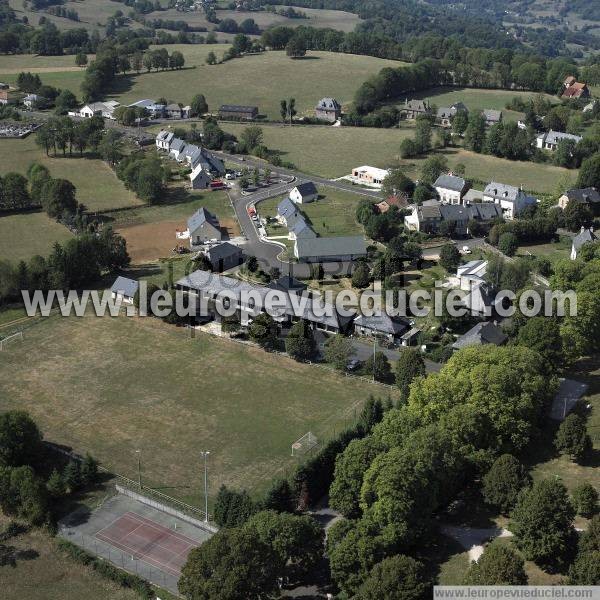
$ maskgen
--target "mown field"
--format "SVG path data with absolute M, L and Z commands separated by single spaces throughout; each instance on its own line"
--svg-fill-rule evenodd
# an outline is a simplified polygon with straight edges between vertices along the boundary
M 46 56 L 27 54 L 7 55 L 0 55 L 0 72 L 7 74 L 17 74 L 22 71 L 37 72 L 42 77 L 44 72 L 71 71 L 79 72 L 84 70 L 80 67 L 76 67 L 73 55 L 53 56 Z M 95 55 L 88 55 L 88 60 L 92 60 Z
M 71 446 L 80 452 L 89 451 L 102 462 L 122 474 L 135 478 L 137 465 L 135 449 L 141 449 L 143 477 L 149 484 L 193 501 L 200 501 L 200 449 L 210 450 L 209 481 L 212 496 L 221 484 L 261 491 L 275 474 L 292 468 L 298 459 L 290 456 L 291 443 L 310 430 L 321 439 L 346 425 L 370 394 L 384 393 L 367 382 L 342 377 L 335 373 L 201 333 L 191 340 L 188 331 L 169 326 L 152 318 L 88 318 L 53 318 L 27 330 L 23 344 L 15 344 L 0 363 L 0 411 L 16 408 L 28 410 L 50 440 Z
M 47 156 L 44 150 L 37 146 L 35 142 L 35 135 L 31 135 L 24 139 L 0 139 L 0 176 L 12 171 L 25 174 L 28 167 L 34 162 L 38 162 L 46 166 L 53 177 L 69 179 L 76 187 L 78 200 L 83 203 L 92 211 L 98 211 L 114 208 L 139 205 L 141 201 L 127 189 L 103 160 L 84 157 L 80 158 L 75 152 L 72 157 L 52 156 Z

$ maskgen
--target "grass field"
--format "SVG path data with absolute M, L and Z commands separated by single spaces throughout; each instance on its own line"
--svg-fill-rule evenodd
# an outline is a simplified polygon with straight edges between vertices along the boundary
M 362 227 L 356 222 L 355 215 L 356 208 L 362 197 L 357 195 L 327 188 L 319 187 L 319 200 L 308 204 L 303 204 L 300 209 L 315 232 L 322 237 L 360 235 L 363 231 Z M 284 196 L 266 200 L 257 205 L 261 217 L 271 216 L 275 217 L 277 213 L 277 206 Z M 272 235 L 286 235 L 287 229 L 281 226 Z
M 38 73 L 62 71 L 74 71 L 78 72 L 84 70 L 80 67 L 75 66 L 74 55 L 52 56 L 46 56 L 26 54 L 10 55 L 0 55 L 0 72 L 7 74 L 17 74 L 22 71 L 38 72 Z M 88 55 L 90 61 L 94 55 Z
M 13 347 L 0 363 L 0 410 L 18 408 L 30 411 L 49 440 L 70 445 L 78 451 L 88 451 L 117 472 L 135 478 L 137 465 L 135 449 L 141 449 L 143 476 L 149 485 L 159 486 L 163 491 L 194 501 L 200 501 L 200 449 L 210 450 L 209 481 L 212 496 L 221 484 L 262 491 L 276 472 L 292 468 L 298 459 L 290 456 L 291 443 L 310 430 L 321 438 L 347 425 L 369 394 L 389 393 L 363 381 L 341 377 L 336 373 L 205 334 L 190 339 L 189 333 L 151 318 L 89 318 L 54 318 L 27 330 L 24 343 Z
M 23 140 L 5 139 L 0 140 L 0 176 L 12 171 L 24 174 L 31 162 L 38 162 L 46 166 L 53 177 L 69 179 L 77 188 L 77 198 L 91 210 L 103 210 L 142 204 L 140 200 L 122 184 L 106 163 L 98 159 L 80 158 L 75 154 L 70 158 L 47 156 L 44 151 L 35 144 L 35 136 L 31 135 Z
M 55 242 L 63 242 L 73 236 L 66 227 L 49 218 L 44 212 L 36 212 L 4 216 L 0 216 L 0 258 L 12 261 L 26 260 L 35 255 L 47 256 Z
M 518 255 L 532 255 L 546 258 L 553 262 L 560 260 L 569 258 L 572 244 L 571 239 L 566 236 L 561 236 L 558 243 L 539 244 L 520 246 L 517 252 Z

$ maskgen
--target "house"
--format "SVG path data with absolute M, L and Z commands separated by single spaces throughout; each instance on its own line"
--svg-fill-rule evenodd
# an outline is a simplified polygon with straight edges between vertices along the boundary
M 289 239 L 293 241 L 294 240 L 313 238 L 318 237 L 314 231 L 306 221 L 303 215 L 298 213 L 297 216 L 288 218 Z
M 189 176 L 190 180 L 190 184 L 192 189 L 207 189 L 210 185 L 212 181 L 212 176 L 203 169 L 202 165 L 198 165 L 197 167 L 193 169 Z
M 183 111 L 182 107 L 178 104 L 174 103 L 169 103 L 164 109 L 164 113 L 167 118 L 176 119 L 180 119 L 184 118 L 183 115 Z
M 2 82 L 0 82 L 0 90 L 8 90 L 10 88 L 9 84 Z
M 430 103 L 426 100 L 410 100 L 406 99 L 404 104 L 400 106 L 400 112 L 402 117 L 406 119 L 412 120 L 416 119 L 420 115 L 426 115 L 431 113 L 431 108 Z
M 572 140 L 576 145 L 582 140 L 581 136 L 551 130 L 537 136 L 536 141 L 537 148 L 544 149 L 552 151 L 556 151 L 559 143 L 563 140 Z
M 470 291 L 474 285 L 478 285 L 483 282 L 487 269 L 488 262 L 484 260 L 473 260 L 461 265 L 457 268 L 456 277 L 452 278 L 460 290 Z
M 497 346 L 503 345 L 507 341 L 507 337 L 497 325 L 491 322 L 480 322 L 471 329 L 457 339 L 451 347 L 455 350 L 459 350 L 471 346 L 493 344 Z
M 381 215 L 387 212 L 393 207 L 399 210 L 404 209 L 408 206 L 408 198 L 406 194 L 402 193 L 401 194 L 389 196 L 387 199 L 375 204 L 377 210 Z
M 204 207 L 202 207 L 192 215 L 187 221 L 190 243 L 191 246 L 200 245 L 209 240 L 221 240 L 223 237 L 218 219 Z
M 297 259 L 302 262 L 349 262 L 361 257 L 365 257 L 367 253 L 365 239 L 361 236 L 349 236 L 345 237 L 330 237 L 302 238 L 296 239 L 294 247 L 294 254 Z
M 165 105 L 156 103 L 154 100 L 148 99 L 144 99 L 136 102 L 127 106 L 130 108 L 134 108 L 145 109 L 150 117 L 155 118 L 160 118 L 165 116 Z
M 363 166 L 352 169 L 352 178 L 359 183 L 367 184 L 374 187 L 381 188 L 382 183 L 389 173 L 389 170 L 382 169 L 369 166 Z
M 170 151 L 170 146 L 174 138 L 174 134 L 166 130 L 161 130 L 157 135 L 155 140 L 156 148 L 161 150 Z
M 492 126 L 502 122 L 503 114 L 501 110 L 483 109 L 482 114 L 486 121 L 486 126 Z
M 421 231 L 425 233 L 436 233 L 444 221 L 450 223 L 454 229 L 454 233 L 458 235 L 465 235 L 469 233 L 468 224 L 471 219 L 487 225 L 497 219 L 501 219 L 503 215 L 502 210 L 499 205 L 481 203 L 462 205 L 441 204 L 438 200 L 429 200 L 424 202 L 422 206 L 413 206 L 411 213 L 404 218 L 405 227 L 414 231 Z
M 558 205 L 560 208 L 565 209 L 569 202 L 576 202 L 584 204 L 590 208 L 595 215 L 600 214 L 600 192 L 594 187 L 589 187 L 587 188 L 577 188 L 568 190 L 559 198 Z
M 407 321 L 389 316 L 384 310 L 381 314 L 370 316 L 361 315 L 354 320 L 354 330 L 356 334 L 363 336 L 374 336 L 381 337 L 392 343 L 396 343 L 400 340 L 402 335 L 410 329 L 410 325 Z
M 295 204 L 301 204 L 308 203 L 312 202 L 318 198 L 318 190 L 313 182 L 306 182 L 298 185 L 290 192 L 289 197 Z
M 468 224 L 471 217 L 471 212 L 469 206 L 441 204 L 439 208 L 442 220 L 450 226 L 449 230 L 453 235 L 464 236 L 468 234 Z
M 96 102 L 85 105 L 75 114 L 83 118 L 91 118 L 95 116 L 101 116 L 105 118 L 114 120 L 114 111 L 120 104 L 116 101 L 108 101 L 106 102 Z
M 334 123 L 341 117 L 342 109 L 340 103 L 334 98 L 326 97 L 321 99 L 315 109 L 315 117 L 318 119 Z
M 596 100 L 594 100 L 583 107 L 583 113 L 592 112 L 595 108 L 598 103 L 598 101 Z
M 135 295 L 139 288 L 139 283 L 135 280 L 121 276 L 119 275 L 111 287 L 111 295 L 113 300 L 119 300 L 127 304 L 133 304 Z
M 432 233 L 438 231 L 440 225 L 442 221 L 442 216 L 440 210 L 440 204 L 437 200 L 424 201 L 422 206 L 417 205 L 413 206 L 411 214 L 405 216 L 404 221 L 406 228 L 412 230 L 417 231 L 421 231 L 425 233 Z
M 267 287 L 277 290 L 285 292 L 293 293 L 298 295 L 302 295 L 307 289 L 307 285 L 289 275 L 282 276 L 275 281 L 270 282 Z
M 290 220 L 290 224 L 296 219 L 298 218 L 299 214 L 295 204 L 291 200 L 290 198 L 286 198 L 280 202 L 277 209 L 277 219 L 283 226 L 288 226 L 288 219 Z
M 440 199 L 443 204 L 455 204 L 459 205 L 463 203 L 463 197 L 470 187 L 469 183 L 464 179 L 450 173 L 446 175 L 440 175 L 433 185 Z
M 217 177 L 225 175 L 226 171 L 224 163 L 220 158 L 203 148 L 199 148 L 193 145 L 184 151 L 184 155 L 187 160 L 189 165 L 193 168 L 200 166 L 207 172 Z
M 243 251 L 238 247 L 228 242 L 224 242 L 211 247 L 205 251 L 205 255 L 210 262 L 215 272 L 222 272 L 240 265 L 243 261 Z
M 22 101 L 24 106 L 28 108 L 28 109 L 32 109 L 41 98 L 42 97 L 35 94 L 29 94 L 24 97 Z
M 409 331 L 405 333 L 401 336 L 400 341 L 401 345 L 406 347 L 415 345 L 418 342 L 420 333 L 421 333 L 421 329 L 416 327 L 412 327 Z
M 0 105 L 17 104 L 19 100 L 20 94 L 17 92 L 6 87 L 7 88 L 0 89 Z
M 496 292 L 492 286 L 486 282 L 476 283 L 475 281 L 470 292 L 463 298 L 462 303 L 469 311 L 472 315 L 484 318 L 494 316 L 497 308 L 502 302 L 496 299 Z
M 520 188 L 492 181 L 484 188 L 483 199 L 484 202 L 493 202 L 501 207 L 504 218 L 511 220 L 520 214 L 524 209 L 537 203 L 537 199 L 528 195 Z
M 259 113 L 257 106 L 246 106 L 223 104 L 219 109 L 219 118 L 224 119 L 251 120 L 256 119 Z
M 590 91 L 586 83 L 577 82 L 574 76 L 568 76 L 565 80 L 563 87 L 563 91 L 561 97 L 566 99 L 577 98 L 588 98 L 590 95 Z
M 443 127 L 450 127 L 452 124 L 452 120 L 459 111 L 463 112 L 468 113 L 467 107 L 461 102 L 457 102 L 449 107 L 442 107 L 437 110 L 436 118 L 439 124 Z
M 187 144 L 182 140 L 178 138 L 173 138 L 170 145 L 169 154 L 170 157 L 179 162 L 183 161 L 183 153 Z
M 280 327 L 287 328 L 300 319 L 306 320 L 314 329 L 332 333 L 346 333 L 350 328 L 354 315 L 347 316 L 341 315 L 335 306 L 324 303 L 321 298 L 308 297 L 299 304 L 294 291 L 290 292 L 247 282 L 202 270 L 198 270 L 179 280 L 175 284 L 177 289 L 210 301 L 216 299 L 221 294 L 227 294 L 229 306 L 235 308 L 243 327 L 248 326 L 256 314 L 264 311 L 267 300 L 278 295 L 278 314 L 271 316 Z M 214 302 L 207 302 L 209 312 L 213 310 Z M 211 313 L 216 320 L 221 318 L 215 313 Z M 258 304 L 257 298 L 263 304 Z
M 582 225 L 580 233 L 575 236 L 572 241 L 572 247 L 570 256 L 571 260 L 576 260 L 581 247 L 588 243 L 594 243 L 598 241 L 598 236 L 594 232 L 593 228 L 586 229 Z

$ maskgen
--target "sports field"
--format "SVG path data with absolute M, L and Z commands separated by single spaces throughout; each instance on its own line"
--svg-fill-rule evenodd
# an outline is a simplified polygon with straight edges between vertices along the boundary
M 347 424 L 369 395 L 389 392 L 364 381 L 342 377 L 333 372 L 202 333 L 191 339 L 188 332 L 151 318 L 53 318 L 27 330 L 23 343 L 13 344 L 0 363 L 0 411 L 17 408 L 29 411 L 49 439 L 95 455 L 102 463 L 127 476 L 137 478 L 137 449 L 141 450 L 143 480 L 167 493 L 196 502 L 200 500 L 201 470 L 200 450 L 210 450 L 209 476 L 212 495 L 222 483 L 255 491 L 263 490 L 275 474 L 292 468 L 298 459 L 290 456 L 291 443 L 310 430 L 318 436 L 331 435 Z
M 24 174 L 31 163 L 38 162 L 46 166 L 49 170 L 52 177 L 69 179 L 77 188 L 77 199 L 93 211 L 98 211 L 142 204 L 135 194 L 127 189 L 105 162 L 99 159 L 81 158 L 75 153 L 70 157 L 62 157 L 59 152 L 56 158 L 52 154 L 48 157 L 44 150 L 37 146 L 35 142 L 35 135 L 31 135 L 24 139 L 0 139 L 0 175 L 4 175 L 8 172 L 17 172 Z

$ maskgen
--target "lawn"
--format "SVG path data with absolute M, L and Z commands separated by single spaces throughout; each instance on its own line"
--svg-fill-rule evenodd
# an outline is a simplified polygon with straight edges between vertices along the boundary
M 61 70 L 48 70 L 51 68 L 47 68 L 42 72 L 37 71 L 44 85 L 50 85 L 60 89 L 70 89 L 77 97 L 81 97 L 80 87 L 84 77 L 85 71 L 81 69 L 65 70 L 69 67 L 64 66 Z M 22 70 L 29 70 L 25 67 L 21 68 L 7 66 L 5 71 L 0 67 L 0 80 L 17 88 L 17 79 L 18 73 Z
M 299 459 L 290 457 L 291 443 L 310 430 L 321 439 L 348 425 L 370 394 L 384 393 L 367 382 L 340 376 L 333 372 L 199 332 L 192 340 L 188 331 L 170 326 L 152 318 L 52 318 L 26 331 L 23 344 L 13 346 L 0 363 L 0 411 L 18 408 L 31 412 L 49 440 L 71 446 L 78 452 L 89 451 L 108 467 L 129 477 L 136 477 L 136 449 L 141 450 L 143 476 L 148 484 L 193 502 L 201 502 L 200 450 L 210 450 L 209 483 L 212 496 L 222 483 L 256 492 L 264 490 L 275 473 L 290 471 Z
M 319 197 L 317 201 L 299 206 L 300 211 L 304 214 L 315 232 L 321 237 L 342 236 L 360 235 L 364 232 L 362 228 L 356 221 L 355 216 L 356 208 L 362 197 L 351 193 L 320 187 L 319 192 Z M 277 206 L 283 197 L 269 199 L 259 203 L 258 207 L 261 217 L 274 217 L 277 213 Z M 283 226 L 273 231 L 272 235 L 285 235 L 288 231 Z
M 0 55 L 0 72 L 7 74 L 17 74 L 22 71 L 36 72 L 40 73 L 58 71 L 82 71 L 82 67 L 76 67 L 73 55 L 53 56 L 47 56 L 27 54 L 9 55 Z M 94 55 L 87 55 L 91 61 Z
M 30 213 L 0 216 L 0 258 L 12 261 L 27 260 L 35 255 L 47 256 L 55 242 L 63 242 L 73 236 L 66 227 L 49 218 L 43 211 Z
M 25 175 L 27 169 L 32 162 L 39 162 L 48 168 L 52 177 L 69 179 L 77 188 L 77 199 L 84 204 L 89 210 L 96 211 L 142 204 L 135 194 L 127 189 L 105 162 L 98 159 L 80 158 L 75 154 L 71 157 L 47 156 L 43 150 L 35 144 L 35 135 L 31 135 L 24 139 L 0 139 L 0 175 L 4 175 L 8 172 L 15 171 Z
M 571 239 L 566 236 L 561 236 L 558 243 L 537 244 L 520 246 L 517 252 L 518 255 L 532 255 L 549 259 L 552 262 L 569 258 L 572 244 Z

